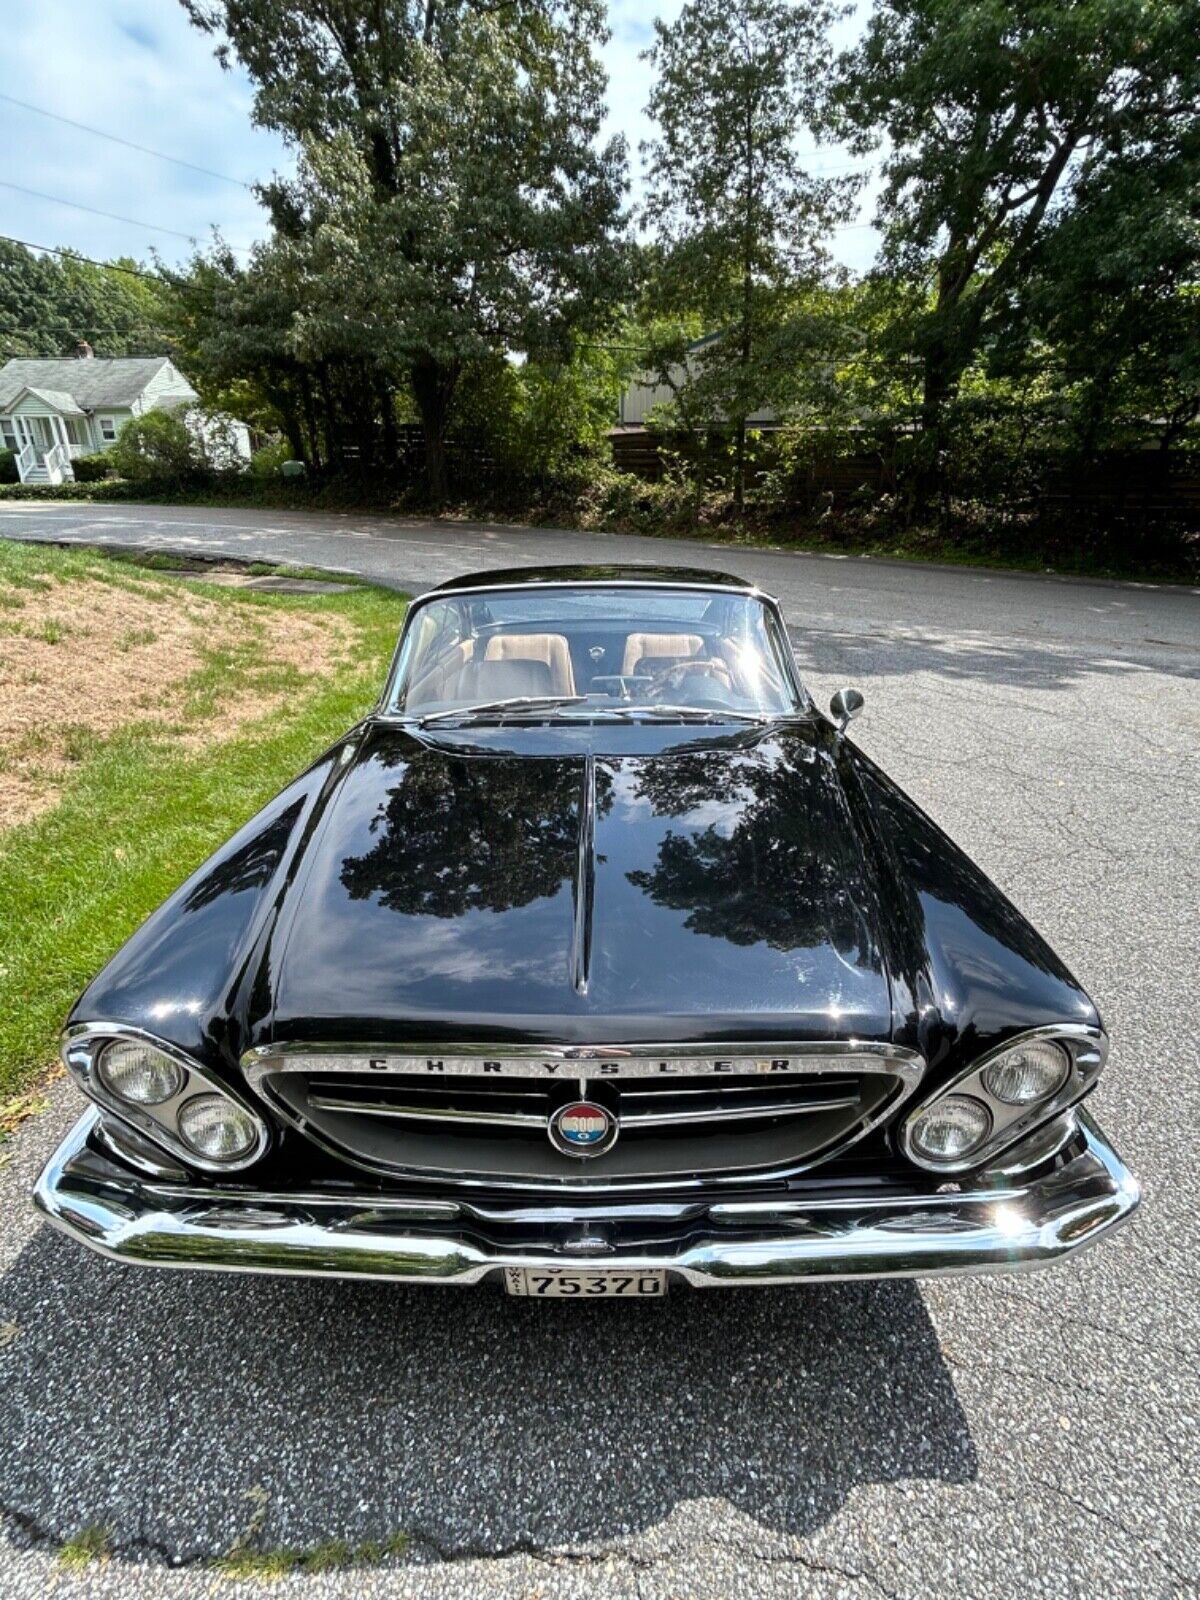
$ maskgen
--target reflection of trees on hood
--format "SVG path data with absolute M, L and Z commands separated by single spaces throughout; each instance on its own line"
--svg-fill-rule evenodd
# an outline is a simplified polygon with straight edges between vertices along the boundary
M 409 915 L 453 917 L 472 910 L 506 911 L 555 894 L 576 871 L 582 763 L 531 759 L 461 759 L 426 753 L 411 761 L 388 790 L 370 826 L 377 843 L 365 854 L 346 858 L 340 880 L 352 899 L 378 898 L 385 907 Z M 597 810 L 611 806 L 607 775 L 597 772 Z
M 297 801 L 245 845 L 204 876 L 188 893 L 184 903 L 186 911 L 196 911 L 224 896 L 264 887 L 270 880 L 281 859 L 302 805 L 302 801 Z
M 777 752 L 774 759 L 751 756 L 730 762 L 701 755 L 645 765 L 637 778 L 638 791 L 658 815 L 685 818 L 688 812 L 706 805 L 724 805 L 731 811 L 728 824 L 711 823 L 693 831 L 670 831 L 661 842 L 654 870 L 629 872 L 628 879 L 658 904 L 685 913 L 688 929 L 744 946 L 764 942 L 784 951 L 828 943 L 861 966 L 878 966 L 871 930 L 861 908 L 866 890 L 848 819 L 833 799 L 834 776 L 822 770 L 822 759 L 808 748 Z

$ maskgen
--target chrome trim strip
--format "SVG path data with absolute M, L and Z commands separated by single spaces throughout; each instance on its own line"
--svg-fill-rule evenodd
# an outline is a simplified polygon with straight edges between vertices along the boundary
M 911 1108 L 898 1128 L 896 1141 L 905 1156 L 924 1171 L 949 1175 L 996 1166 L 998 1157 L 1049 1121 L 1078 1103 L 1094 1086 L 1106 1061 L 1110 1042 L 1102 1029 L 1090 1025 L 1064 1023 L 1044 1025 L 1022 1030 L 969 1062 L 925 1100 Z M 1013 1108 L 994 1099 L 983 1086 L 982 1073 L 994 1060 L 1026 1043 L 1045 1039 L 1063 1045 L 1071 1059 L 1071 1070 L 1061 1090 L 1046 1102 L 1025 1108 Z M 910 1138 L 915 1119 L 944 1096 L 962 1091 L 983 1102 L 993 1117 L 993 1128 L 986 1141 L 965 1160 L 938 1163 L 915 1151 Z M 970 1079 L 979 1080 L 964 1089 Z
M 589 984 L 595 887 L 595 815 L 596 781 L 594 752 L 588 751 L 584 759 L 579 808 L 577 861 L 574 888 L 574 911 L 570 971 L 571 981 L 576 992 L 582 996 L 587 994 Z
M 323 1095 L 309 1095 L 307 1103 L 317 1110 L 408 1120 L 508 1126 L 525 1126 L 545 1131 L 549 1119 L 546 1113 L 477 1110 L 383 1102 L 358 1101 Z M 826 1112 L 851 1108 L 860 1102 L 856 1094 L 813 1102 L 790 1102 L 773 1105 L 738 1105 L 666 1112 L 634 1111 L 621 1114 L 619 1120 L 622 1128 L 680 1125 L 691 1125 L 698 1122 L 764 1119 Z
M 314 1109 L 330 1111 L 341 1114 L 351 1114 L 407 1120 L 510 1126 L 525 1126 L 545 1131 L 548 1120 L 546 1113 L 489 1111 L 440 1107 L 418 1106 L 384 1102 L 364 1102 L 321 1095 L 309 1095 L 308 1102 Z
M 622 1127 L 644 1127 L 677 1125 L 708 1121 L 734 1121 L 818 1114 L 827 1111 L 852 1108 L 859 1103 L 859 1096 L 851 1095 L 828 1099 L 818 1102 L 789 1102 L 769 1106 L 739 1105 L 673 1112 L 643 1112 L 635 1111 L 622 1114 L 620 1119 Z
M 922 1277 L 1019 1270 L 1047 1265 L 1099 1241 L 1129 1219 L 1140 1201 L 1140 1186 L 1090 1118 L 1080 1115 L 1078 1144 L 1064 1162 L 1016 1186 L 1007 1180 L 978 1184 L 965 1194 L 826 1195 L 771 1214 L 742 1211 L 700 1227 L 694 1214 L 664 1230 L 655 1246 L 605 1252 L 603 1266 L 618 1271 L 666 1271 L 696 1287 L 787 1284 L 819 1279 Z M 554 1208 L 545 1225 L 566 1228 L 561 1246 L 513 1249 L 481 1242 L 477 1230 L 466 1233 L 451 1219 L 407 1232 L 400 1226 L 406 1202 L 363 1196 L 332 1197 L 174 1187 L 149 1180 L 89 1147 L 98 1114 L 90 1108 L 65 1139 L 38 1179 L 33 1201 L 54 1226 L 100 1254 L 119 1261 L 184 1268 L 474 1285 L 513 1267 L 563 1271 L 596 1267 L 591 1251 L 572 1257 L 572 1241 L 594 1222 L 594 1207 Z
M 620 1045 L 548 1046 L 450 1043 L 439 1048 L 412 1043 L 403 1055 L 386 1046 L 348 1050 L 344 1044 L 310 1042 L 254 1047 L 240 1061 L 249 1085 L 278 1116 L 337 1159 L 359 1169 L 424 1182 L 444 1182 L 460 1186 L 557 1193 L 681 1190 L 743 1182 L 749 1170 L 761 1178 L 788 1178 L 834 1158 L 895 1115 L 916 1091 L 925 1073 L 925 1060 L 917 1051 L 883 1042 L 849 1040 L 809 1044 L 727 1044 L 724 1051 L 695 1054 L 696 1046 L 629 1043 Z M 428 1072 L 430 1082 L 460 1074 L 494 1073 L 499 1084 L 507 1078 L 528 1078 L 584 1084 L 588 1081 L 650 1079 L 666 1084 L 674 1075 L 724 1075 L 761 1072 L 766 1083 L 774 1072 L 841 1075 L 850 1070 L 893 1078 L 897 1088 L 872 1115 L 853 1124 L 847 1135 L 809 1158 L 770 1168 L 731 1168 L 703 1173 L 608 1179 L 601 1171 L 590 1177 L 530 1177 L 492 1172 L 475 1175 L 429 1167 L 405 1167 L 369 1161 L 327 1136 L 271 1089 L 274 1074 L 382 1074 Z
M 668 1083 L 673 1076 L 710 1076 L 836 1073 L 848 1070 L 888 1072 L 915 1088 L 924 1072 L 925 1060 L 917 1051 L 885 1043 L 852 1040 L 832 1043 L 735 1043 L 699 1051 L 694 1044 L 599 1044 L 583 1046 L 442 1043 L 410 1043 L 402 1051 L 388 1045 L 351 1047 L 326 1041 L 257 1046 L 243 1054 L 240 1065 L 254 1088 L 269 1073 L 364 1074 L 420 1074 L 432 1082 L 455 1075 L 495 1076 L 499 1083 L 508 1078 L 533 1078 L 545 1081 L 617 1080 L 648 1079 Z

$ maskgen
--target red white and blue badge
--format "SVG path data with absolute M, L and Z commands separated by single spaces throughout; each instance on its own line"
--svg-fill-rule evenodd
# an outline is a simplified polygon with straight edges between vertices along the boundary
M 560 1108 L 549 1118 L 548 1133 L 552 1144 L 563 1153 L 579 1157 L 595 1156 L 611 1149 L 617 1138 L 618 1128 L 617 1119 L 604 1107 L 591 1101 L 576 1101 Z

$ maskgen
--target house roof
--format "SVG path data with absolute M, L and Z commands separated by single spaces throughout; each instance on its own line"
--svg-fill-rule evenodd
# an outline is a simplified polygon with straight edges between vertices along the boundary
M 6 409 L 24 389 L 35 389 L 41 398 L 49 394 L 68 395 L 77 407 L 92 410 L 105 407 L 126 408 L 132 406 L 150 382 L 169 361 L 165 356 L 126 358 L 13 358 L 0 369 L 0 410 Z
M 4 403 L 15 405 L 24 394 L 29 394 L 42 401 L 54 409 L 67 414 L 83 415 L 83 411 L 72 396 L 65 391 L 48 389 L 27 385 Z

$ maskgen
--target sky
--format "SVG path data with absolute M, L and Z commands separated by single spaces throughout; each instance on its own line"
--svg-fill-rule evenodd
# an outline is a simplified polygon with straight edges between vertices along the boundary
M 175 0 L 38 0 L 21 8 L 19 23 L 0 32 L 0 146 L 7 154 L 0 168 L 0 233 L 37 245 L 68 246 L 101 260 L 127 254 L 145 260 L 153 246 L 169 261 L 181 260 L 217 226 L 230 245 L 247 247 L 266 233 L 266 218 L 246 185 L 293 168 L 284 142 L 252 124 L 253 87 L 240 68 L 224 72 L 213 57 L 213 41 L 193 28 Z M 670 19 L 680 11 L 683 0 L 609 0 L 611 39 L 603 54 L 609 75 L 609 130 L 626 135 L 636 181 L 639 144 L 652 133 L 644 114 L 651 76 L 640 55 L 651 41 L 654 14 Z M 837 234 L 834 255 L 856 271 L 869 266 L 878 239 L 873 228 L 858 225 Z M 835 146 L 813 152 L 813 169 L 842 172 L 853 160 Z M 88 126 L 194 165 L 184 168 L 70 124 Z M 840 24 L 835 43 L 849 42 L 856 25 Z M 871 216 L 869 188 L 859 215 Z

